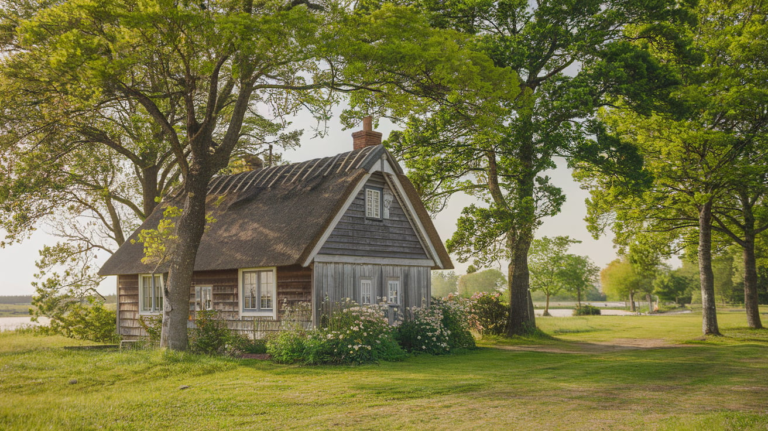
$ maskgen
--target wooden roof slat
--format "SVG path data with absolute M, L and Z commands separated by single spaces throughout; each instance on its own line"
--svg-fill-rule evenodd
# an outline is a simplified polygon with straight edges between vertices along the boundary
M 326 171 L 323 175 L 323 176 L 327 176 L 330 172 L 333 167 L 335 162 L 341 155 L 340 153 L 339 155 L 338 155 L 334 157 L 333 158 L 330 164 L 330 165 Z
M 340 164 L 338 169 L 337 169 L 336 173 L 340 173 L 341 172 L 343 167 L 347 160 L 353 152 L 349 152 L 351 153 L 347 153 L 344 159 Z
M 323 159 L 316 159 L 312 161 L 316 162 L 311 166 L 311 167 L 304 175 L 302 178 L 302 181 L 305 180 L 318 164 L 319 166 L 320 162 Z
M 245 175 L 239 183 L 238 185 L 233 192 L 235 192 L 235 193 L 239 190 L 242 185 L 246 183 L 246 178 L 250 177 L 248 176 L 253 176 L 258 175 L 259 172 L 263 170 L 264 169 L 260 169 L 258 170 L 254 170 L 247 173 Z
M 279 166 L 277 173 L 272 180 L 266 187 L 270 187 L 279 179 L 283 172 L 284 171 L 287 169 L 287 166 L 281 166 L 280 168 Z

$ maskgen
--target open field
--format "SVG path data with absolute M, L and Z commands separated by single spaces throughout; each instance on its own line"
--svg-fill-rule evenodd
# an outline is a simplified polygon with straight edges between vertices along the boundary
M 29 304 L 0 304 L 0 317 L 20 317 L 29 316 L 29 308 L 32 306 Z
M 701 339 L 699 315 L 554 318 L 539 319 L 541 328 L 557 339 L 483 340 L 478 351 L 442 357 L 415 357 L 399 363 L 354 367 L 304 367 L 277 365 L 270 362 L 207 357 L 151 351 L 68 351 L 59 347 L 86 343 L 55 337 L 37 337 L 13 333 L 0 333 L 0 429 L 236 429 L 517 429 L 768 429 L 768 330 L 754 331 L 743 329 L 745 317 L 740 313 L 724 313 L 719 317 L 726 337 Z

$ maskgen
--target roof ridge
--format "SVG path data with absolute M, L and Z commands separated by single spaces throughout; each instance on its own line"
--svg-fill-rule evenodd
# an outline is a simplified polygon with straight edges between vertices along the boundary
M 208 190 L 208 195 L 225 194 L 231 190 L 235 192 L 248 190 L 252 187 L 270 187 L 277 185 L 297 183 L 319 176 L 325 176 L 345 173 L 362 168 L 366 168 L 366 162 L 371 154 L 382 145 L 378 145 L 341 153 L 331 156 L 316 158 L 304 161 L 262 168 L 255 171 L 240 172 L 235 174 L 219 175 L 213 177 L 209 183 Z

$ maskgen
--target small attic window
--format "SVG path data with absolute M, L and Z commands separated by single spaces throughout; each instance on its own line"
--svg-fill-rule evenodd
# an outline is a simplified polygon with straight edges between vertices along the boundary
M 365 188 L 366 204 L 366 218 L 375 219 L 381 219 L 381 197 L 382 193 L 381 189 L 373 188 Z

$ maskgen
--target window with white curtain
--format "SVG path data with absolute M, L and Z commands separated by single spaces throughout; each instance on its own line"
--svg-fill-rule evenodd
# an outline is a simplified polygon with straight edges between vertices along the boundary
M 151 274 L 141 274 L 139 277 L 140 314 L 154 314 L 161 313 L 163 309 L 163 278 L 161 274 L 154 274 L 154 287 L 152 283 L 153 275 Z
M 253 269 L 241 270 L 240 282 L 241 304 L 241 313 L 245 315 L 259 315 L 272 314 L 274 310 L 274 305 L 276 277 L 274 268 L 268 269 Z

